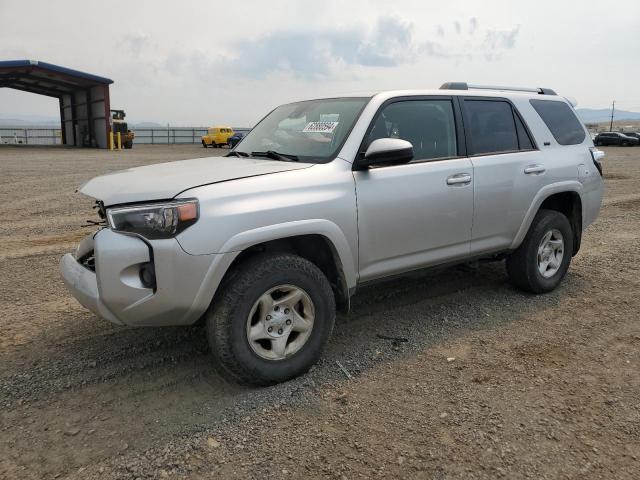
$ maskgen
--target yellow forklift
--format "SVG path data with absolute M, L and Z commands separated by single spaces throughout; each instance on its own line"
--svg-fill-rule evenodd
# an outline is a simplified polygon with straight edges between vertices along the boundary
M 121 141 L 122 147 L 126 149 L 130 149 L 133 147 L 134 133 L 128 129 L 128 125 L 126 121 L 124 121 L 126 115 L 124 110 L 111 110 L 112 126 L 112 131 L 114 135 L 114 139 L 119 132 L 121 136 Z

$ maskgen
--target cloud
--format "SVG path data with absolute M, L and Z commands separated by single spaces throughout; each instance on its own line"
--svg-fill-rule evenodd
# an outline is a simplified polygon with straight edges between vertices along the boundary
M 144 49 L 148 48 L 150 45 L 150 39 L 149 35 L 144 34 L 140 33 L 134 34 L 129 34 L 125 36 L 120 40 L 119 44 L 123 49 L 129 53 L 134 57 L 139 57 Z
M 487 61 L 491 61 L 500 59 L 504 50 L 509 50 L 514 48 L 520 31 L 520 24 L 514 28 L 509 30 L 490 30 L 486 32 L 486 34 L 483 46 L 485 51 L 484 57 Z
M 469 23 L 468 30 L 469 35 L 473 35 L 477 29 L 478 27 L 478 21 L 476 17 L 472 17 L 469 19 Z
M 357 57 L 357 63 L 361 65 L 370 66 L 395 66 L 400 64 L 413 62 L 414 57 L 413 32 L 413 28 L 411 24 L 391 16 L 390 18 L 381 18 L 378 22 L 369 40 L 365 40 L 359 47 Z
M 486 33 L 485 44 L 491 49 L 510 49 L 514 48 L 520 29 L 520 24 L 511 30 L 490 30 Z
M 378 20 L 373 28 L 369 30 L 362 27 L 338 28 L 320 31 L 279 31 L 255 39 L 240 41 L 231 47 L 236 53 L 231 57 L 219 60 L 225 67 L 253 78 L 260 78 L 270 73 L 286 71 L 303 78 L 316 78 L 328 75 L 339 65 L 356 65 L 370 67 L 392 67 L 412 62 L 415 56 L 416 46 L 413 39 L 413 28 L 411 24 L 395 17 L 385 17 Z
M 254 38 L 245 38 L 226 45 L 225 53 L 201 51 L 175 51 L 160 61 L 160 66 L 170 74 L 179 75 L 184 71 L 189 71 L 199 78 L 209 80 L 218 76 L 223 72 L 234 75 L 236 79 L 263 79 L 271 75 L 282 74 L 305 80 L 320 80 L 339 76 L 351 67 L 374 68 L 391 68 L 414 63 L 422 58 L 429 57 L 441 59 L 470 60 L 475 56 L 495 61 L 504 50 L 514 48 L 520 26 L 510 30 L 480 30 L 478 19 L 474 17 L 453 23 L 455 35 L 447 37 L 447 32 L 442 25 L 437 25 L 435 34 L 431 38 L 420 41 L 415 38 L 416 27 L 410 22 L 397 17 L 384 17 L 378 18 L 372 26 L 358 25 L 328 28 L 320 30 L 292 30 L 282 29 Z M 148 40 L 143 36 L 129 36 L 125 40 L 131 49 L 142 48 Z
M 471 17 L 467 20 L 453 22 L 453 35 L 448 35 L 442 25 L 437 25 L 437 36 L 442 39 L 431 39 L 423 42 L 418 49 L 421 54 L 438 58 L 458 60 L 470 60 L 477 56 L 488 61 L 500 60 L 505 50 L 513 49 L 516 45 L 520 29 L 519 25 L 511 29 L 502 30 L 494 29 L 481 29 L 478 17 Z

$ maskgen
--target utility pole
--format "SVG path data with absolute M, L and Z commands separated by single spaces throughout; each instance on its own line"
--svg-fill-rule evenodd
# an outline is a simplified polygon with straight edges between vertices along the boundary
M 613 100 L 612 107 L 611 116 L 610 127 L 609 131 L 613 131 L 613 123 L 615 107 L 615 100 Z

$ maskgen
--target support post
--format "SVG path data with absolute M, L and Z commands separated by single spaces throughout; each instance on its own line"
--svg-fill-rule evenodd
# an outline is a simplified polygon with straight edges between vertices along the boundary
M 612 104 L 611 116 L 610 127 L 609 131 L 613 131 L 613 126 L 615 107 L 615 99 Z
M 66 144 L 65 123 L 65 118 L 63 106 L 63 98 L 59 97 L 60 118 L 61 120 L 61 144 Z

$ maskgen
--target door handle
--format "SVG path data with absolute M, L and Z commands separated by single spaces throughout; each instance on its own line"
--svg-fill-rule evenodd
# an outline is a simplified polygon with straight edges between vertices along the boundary
M 446 181 L 447 185 L 460 185 L 469 184 L 471 181 L 471 175 L 466 173 L 459 173 L 461 174 L 457 174 L 449 176 Z
M 529 165 L 524 169 L 524 173 L 529 175 L 532 174 L 541 174 L 545 172 L 546 170 L 544 166 L 540 165 Z

